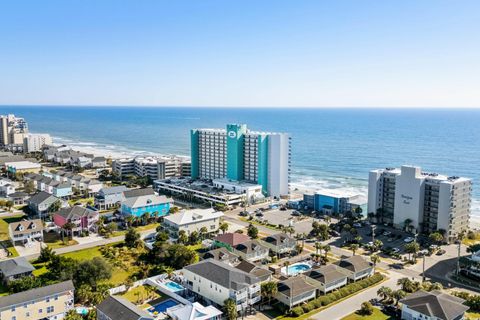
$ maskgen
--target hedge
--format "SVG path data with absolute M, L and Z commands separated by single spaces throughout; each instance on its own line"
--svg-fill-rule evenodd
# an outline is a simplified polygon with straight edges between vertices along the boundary
M 320 307 L 324 307 L 330 304 L 353 294 L 380 282 L 384 279 L 383 275 L 379 273 L 375 273 L 374 275 L 368 278 L 360 280 L 354 283 L 349 284 L 337 290 L 337 291 L 328 293 L 300 306 L 295 307 L 290 310 L 290 316 L 294 317 L 298 317 L 304 314 L 314 310 Z

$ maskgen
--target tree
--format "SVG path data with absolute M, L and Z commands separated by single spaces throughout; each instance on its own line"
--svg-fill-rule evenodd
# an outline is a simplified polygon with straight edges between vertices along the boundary
M 127 226 L 127 228 L 130 228 L 132 225 L 134 218 L 132 215 L 128 215 L 126 216 L 125 216 L 124 220 Z
M 196 252 L 188 247 L 181 244 L 175 244 L 171 245 L 165 244 L 161 249 L 155 252 L 156 256 L 160 263 L 162 263 L 175 269 L 181 269 L 186 266 L 194 263 L 198 260 L 198 256 Z
M 383 245 L 383 242 L 381 240 L 377 239 L 374 242 L 373 246 L 375 251 L 377 251 L 381 249 L 382 249 Z
M 87 284 L 92 288 L 96 289 L 97 283 L 103 280 L 107 280 L 111 278 L 112 272 L 111 266 L 107 263 L 105 259 L 101 257 L 95 257 L 90 260 L 81 261 L 78 265 L 73 280 L 77 287 L 83 284 Z
M 409 243 L 404 246 L 405 252 L 407 252 L 409 255 L 409 260 L 411 260 L 411 254 L 413 254 L 413 257 L 415 261 L 416 259 L 416 255 L 420 249 L 420 247 L 418 243 L 416 242 L 413 242 Z
M 428 281 L 426 281 L 422 283 L 422 287 L 425 291 L 442 290 L 443 288 L 443 287 L 440 283 L 436 282 L 432 283 Z
M 319 251 L 321 253 L 322 248 L 323 250 L 323 246 L 320 242 L 316 242 L 315 245 L 316 255 L 319 255 Z
M 186 232 L 184 231 L 186 230 L 180 230 L 178 234 L 178 240 L 177 238 L 178 243 L 184 244 L 184 245 L 188 243 L 188 236 Z
M 375 274 L 375 268 L 377 263 L 380 262 L 380 257 L 377 255 L 372 255 L 371 254 L 370 259 L 373 264 L 373 269 Z
M 63 319 L 66 320 L 83 320 L 83 317 L 79 314 L 77 313 L 75 309 L 71 309 L 73 310 L 69 310 Z
M 406 297 L 407 295 L 408 294 L 404 291 L 400 289 L 401 290 L 395 290 L 393 293 L 393 297 L 395 300 L 395 306 L 397 306 L 400 300 Z
M 179 211 L 179 207 L 173 206 L 169 209 L 169 213 L 172 214 L 174 214 L 178 212 Z
M 258 237 L 258 230 L 254 225 L 250 223 L 247 229 L 247 234 L 250 238 L 255 239 Z
M 73 235 L 72 232 L 73 228 L 77 227 L 75 225 L 75 224 L 69 221 L 70 222 L 65 223 L 62 227 L 62 236 L 64 232 L 67 236 L 70 240 L 71 239 Z
M 31 180 L 24 182 L 24 191 L 29 194 L 32 194 L 35 190 L 34 182 Z
M 199 231 L 200 238 L 203 240 L 205 239 L 207 234 L 208 234 L 208 229 L 205 227 L 201 227 Z
M 53 257 L 56 255 L 53 251 L 51 247 L 45 246 L 41 248 L 39 258 L 38 256 L 37 262 L 44 263 L 42 262 L 47 262 L 51 261 L 52 257 Z
M 413 281 L 406 277 L 404 278 L 398 279 L 397 284 L 397 285 L 401 286 L 401 289 L 406 292 L 408 293 L 412 293 L 417 291 L 420 289 L 421 285 L 418 281 Z
M 27 276 L 16 280 L 10 281 L 8 285 L 8 288 L 11 293 L 16 293 L 25 291 L 45 285 L 40 278 L 35 277 L 31 276 Z
M 441 233 L 437 232 L 434 232 L 430 234 L 429 237 L 430 240 L 438 245 L 444 240 L 444 238 Z
M 268 305 L 272 304 L 271 303 L 271 300 L 277 293 L 278 292 L 277 283 L 273 281 L 269 281 L 261 284 L 261 293 L 262 297 L 268 299 Z
M 374 310 L 372 304 L 368 301 L 361 303 L 361 307 L 358 313 L 363 316 L 372 315 Z
M 327 258 L 328 252 L 332 251 L 331 250 L 331 246 L 330 245 L 326 245 L 323 247 L 324 253 L 324 257 L 327 262 L 328 258 L 328 256 Z
M 133 228 L 129 228 L 126 234 L 125 235 L 125 245 L 130 248 L 136 248 L 141 244 L 140 235 L 138 231 Z
M 48 211 L 50 213 L 56 212 L 59 211 L 62 205 L 61 201 L 59 200 L 57 200 L 49 206 Z
M 409 232 L 411 227 L 411 222 L 412 224 L 413 220 L 408 218 L 404 220 L 404 225 L 405 231 Z
M 220 229 L 224 235 L 226 232 L 227 230 L 228 232 L 229 224 L 226 222 L 222 222 L 219 227 L 219 231 Z
M 193 231 L 190 233 L 189 240 L 190 244 L 194 245 L 198 243 L 199 241 L 199 233 L 197 231 Z
M 229 298 L 230 299 L 225 300 L 224 303 L 224 312 L 226 316 L 227 320 L 233 320 L 237 319 L 237 313 L 236 304 L 234 300 Z
M 378 289 L 377 294 L 383 301 L 387 301 L 391 299 L 393 295 L 393 290 L 389 287 L 383 286 Z
M 55 255 L 51 259 L 47 266 L 49 273 L 54 280 L 63 281 L 72 280 L 77 269 L 78 261 L 74 259 L 62 256 Z
M 359 247 L 359 245 L 354 243 L 355 244 L 351 244 L 350 247 L 350 249 L 352 252 L 354 256 Z

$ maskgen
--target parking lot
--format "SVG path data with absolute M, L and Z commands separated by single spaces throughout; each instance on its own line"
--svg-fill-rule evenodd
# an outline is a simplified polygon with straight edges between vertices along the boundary
M 261 219 L 269 223 L 279 225 L 287 226 L 292 225 L 294 228 L 296 234 L 300 234 L 304 233 L 309 234 L 312 228 L 311 226 L 313 221 L 313 218 L 302 215 L 298 216 L 291 216 L 294 210 L 290 209 L 283 210 L 277 209 L 269 209 L 262 211 L 263 217 L 255 216 L 255 212 L 253 215 L 256 219 Z

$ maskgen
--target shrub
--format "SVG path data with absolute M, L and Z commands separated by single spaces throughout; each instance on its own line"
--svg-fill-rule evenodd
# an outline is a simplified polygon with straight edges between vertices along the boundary
M 370 302 L 366 301 L 361 304 L 361 307 L 358 313 L 365 316 L 368 315 L 370 315 L 374 312 L 372 304 Z
M 292 308 L 290 312 L 292 316 L 297 317 L 298 317 L 304 314 L 303 308 L 299 306 Z
M 302 307 L 302 308 L 305 314 L 306 313 L 307 313 L 313 310 L 316 307 L 311 303 L 310 302 L 305 304 Z

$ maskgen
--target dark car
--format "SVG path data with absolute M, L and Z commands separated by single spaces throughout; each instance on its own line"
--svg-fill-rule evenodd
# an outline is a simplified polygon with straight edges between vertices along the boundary
M 438 256 L 445 254 L 447 252 L 443 249 L 441 249 L 437 251 L 436 254 Z
M 238 214 L 243 217 L 244 217 L 248 216 L 248 212 L 247 211 L 243 211 Z
M 293 211 L 291 215 L 294 216 L 300 216 L 301 215 L 300 212 L 296 211 Z
M 261 212 L 257 212 L 255 215 L 258 217 L 262 217 L 265 215 Z

